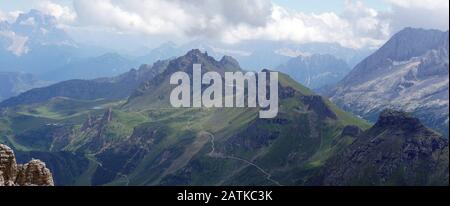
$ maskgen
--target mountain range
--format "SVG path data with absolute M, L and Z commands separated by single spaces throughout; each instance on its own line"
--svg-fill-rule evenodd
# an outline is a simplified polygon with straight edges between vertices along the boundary
M 91 80 L 77 80 L 79 79 L 63 81 L 46 87 L 32 89 L 21 94 L 15 97 L 10 98 L 0 103 L 0 107 L 8 107 L 45 102 L 53 98 L 64 97 L 82 100 L 94 100 L 98 99 L 111 100 L 116 100 L 124 98 L 130 95 L 131 92 L 139 85 L 146 80 L 152 79 L 154 77 L 165 69 L 167 61 L 157 61 L 152 66 L 148 65 L 141 65 L 139 69 L 131 69 L 130 71 L 114 77 L 99 78 Z
M 28 90 L 33 88 L 46 86 L 50 84 L 50 82 L 46 81 L 39 80 L 35 75 L 25 73 L 11 72 L 0 72 L 0 101 L 7 99 L 11 97 L 16 96 Z
M 300 56 L 323 55 L 330 55 L 338 59 L 342 60 L 351 67 L 355 65 L 364 58 L 370 54 L 374 50 L 369 48 L 355 49 L 343 47 L 338 44 L 317 42 L 311 43 L 282 42 L 265 40 L 259 40 L 245 41 L 232 45 L 226 45 L 221 43 L 202 40 L 195 40 L 179 45 L 172 42 L 165 43 L 156 48 L 152 49 L 144 55 L 140 54 L 138 58 L 140 62 L 144 60 L 152 60 L 150 62 L 162 59 L 167 59 L 182 55 L 193 48 L 197 48 L 215 58 L 220 58 L 223 56 L 233 56 L 245 70 L 255 71 L 259 71 L 263 69 L 274 69 L 292 59 Z
M 22 13 L 12 22 L 0 21 L 0 71 L 32 74 L 39 82 L 57 82 L 74 79 L 80 79 L 85 80 L 103 77 L 112 77 L 126 72 L 131 68 L 136 68 L 143 64 L 151 64 L 159 60 L 168 60 L 184 54 L 193 48 L 198 48 L 216 58 L 220 58 L 225 55 L 235 57 L 245 70 L 277 69 L 281 65 L 296 62 L 295 59 L 307 56 L 327 56 L 331 61 L 336 61 L 340 66 L 342 61 L 351 66 L 369 54 L 370 49 L 352 49 L 343 47 L 337 44 L 325 43 L 304 43 L 282 42 L 262 40 L 256 41 L 245 41 L 239 44 L 227 45 L 222 43 L 200 40 L 195 40 L 178 45 L 172 42 L 167 42 L 153 49 L 146 48 L 136 53 L 130 52 L 117 51 L 76 42 L 66 33 L 65 28 L 58 24 L 55 17 L 47 15 L 37 10 L 32 10 L 26 13 Z M 320 77 L 325 84 L 333 83 L 343 77 L 348 71 L 346 67 L 340 71 L 334 71 L 344 67 L 330 68 L 328 62 L 324 62 L 324 65 L 317 65 L 321 68 L 327 67 L 329 69 L 321 73 L 317 72 L 313 74 Z M 16 91 L 2 89 L 0 95 L 3 99 L 18 94 Z M 32 87 L 21 87 L 29 89 L 38 87 L 43 85 L 36 85 L 32 82 L 23 82 Z M 305 66 L 292 65 L 296 68 Z M 320 82 L 317 87 L 323 86 Z M 331 60 L 335 58 L 343 60 Z
M 180 70 L 192 75 L 192 64 L 201 63 L 203 72 L 212 71 L 220 73 L 228 71 L 243 71 L 237 60 L 229 56 L 225 56 L 218 60 L 199 50 L 191 50 L 183 56 L 160 62 L 114 77 L 90 80 L 69 80 L 46 87 L 31 90 L 2 102 L 0 106 L 0 141 L 11 146 L 20 156 L 27 157 L 31 155 L 45 161 L 55 177 L 55 185 L 448 185 L 448 140 L 441 135 L 428 129 L 417 119 L 406 113 L 389 110 L 382 112 L 377 122 L 373 125 L 340 109 L 330 101 L 305 87 L 283 73 L 279 73 L 279 92 L 280 104 L 278 116 L 272 119 L 258 119 L 259 108 L 172 108 L 168 100 L 170 92 L 176 85 L 169 84 L 170 75 Z
M 27 13 L 21 13 L 14 22 L 0 22 L 0 71 L 9 71 L 29 73 L 35 75 L 40 79 L 58 81 L 77 78 L 92 78 L 108 76 L 114 76 L 124 72 L 138 64 L 119 55 L 108 51 L 110 50 L 82 44 L 75 42 L 57 22 L 55 17 L 44 14 L 37 10 L 32 10 Z M 86 75 L 90 72 L 91 75 Z
M 291 59 L 285 64 L 281 65 L 276 68 L 276 70 L 287 74 L 291 76 L 295 80 L 309 88 L 315 89 L 330 85 L 336 84 L 340 80 L 351 70 L 346 62 L 331 55 L 327 54 L 323 55 L 319 54 L 315 54 L 311 55 L 300 56 Z
M 323 93 L 339 106 L 360 116 L 371 121 L 375 121 L 380 112 L 387 108 L 410 112 L 423 121 L 425 125 L 441 132 L 444 136 L 448 136 L 449 112 L 449 33 L 436 30 L 429 30 L 410 28 L 406 28 L 396 34 L 378 50 L 358 64 L 349 74 L 331 89 L 325 89 Z
M 0 22 L 0 143 L 11 146 L 0 145 L 0 185 L 127 185 L 423 185 L 448 185 L 448 137 L 449 33 L 436 30 L 406 28 L 396 34 L 376 51 L 367 48 L 353 49 L 330 43 L 299 43 L 262 40 L 250 40 L 231 45 L 203 40 L 195 40 L 178 45 L 169 41 L 153 49 L 147 48 L 132 54 L 76 43 L 57 22 L 56 18 L 36 10 L 18 15 L 14 22 Z M 175 86 L 168 83 L 172 74 L 181 71 L 192 77 L 192 64 L 202 64 L 202 72 L 279 71 L 279 114 L 273 119 L 258 119 L 259 108 L 173 108 L 169 102 L 169 94 Z M 43 173 L 40 183 L 22 181 L 24 168 Z M 16 157 L 18 162 L 29 162 L 15 171 L 7 169 L 15 165 Z
M 77 49 L 78 45 L 61 29 L 57 25 L 55 18 L 44 14 L 37 10 L 32 10 L 27 13 L 21 13 L 13 23 L 3 22 L 0 28 L 0 59 L 0 70 L 5 71 L 20 71 L 35 74 L 37 74 L 58 68 L 75 59 L 80 58 L 82 52 Z

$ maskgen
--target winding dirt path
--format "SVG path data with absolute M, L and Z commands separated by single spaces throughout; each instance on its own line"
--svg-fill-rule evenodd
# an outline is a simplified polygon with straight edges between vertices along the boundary
M 267 180 L 275 184 L 275 185 L 282 186 L 279 182 L 273 179 L 272 180 L 272 175 L 261 167 L 254 163 L 245 159 L 233 156 L 228 156 L 221 153 L 216 152 L 215 149 L 215 137 L 213 134 L 206 132 L 204 132 L 210 136 L 211 147 L 211 151 L 208 154 L 208 156 L 215 158 L 227 159 L 231 159 L 240 161 L 245 162 L 245 163 L 254 167 L 264 174 Z

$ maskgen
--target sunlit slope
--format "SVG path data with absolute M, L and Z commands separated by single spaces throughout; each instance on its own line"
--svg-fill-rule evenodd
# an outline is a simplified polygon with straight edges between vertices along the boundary
M 251 185 L 302 185 L 331 157 L 354 140 L 354 136 L 341 133 L 347 128 L 367 129 L 369 124 L 339 109 L 327 100 L 313 93 L 284 74 L 279 73 L 279 98 L 280 102 L 278 115 L 272 119 L 259 119 L 259 108 L 174 108 L 170 106 L 168 97 L 172 88 L 168 81 L 172 73 L 178 71 L 191 72 L 193 63 L 201 63 L 204 71 L 215 71 L 220 73 L 240 70 L 238 63 L 228 56 L 218 61 L 194 49 L 186 55 L 169 62 L 166 70 L 152 79 L 143 83 L 128 99 L 116 100 L 99 99 L 89 100 L 81 100 L 63 97 L 57 97 L 41 103 L 26 104 L 5 109 L 1 118 L 2 140 L 14 145 L 24 151 L 56 152 L 61 150 L 83 155 L 89 164 L 81 161 L 84 171 L 75 178 L 75 184 L 101 185 L 105 184 L 124 185 Z
M 284 74 L 279 75 L 279 90 L 280 104 L 278 116 L 273 119 L 259 119 L 258 114 L 260 108 L 171 108 L 168 97 L 171 91 L 168 81 L 168 75 L 155 77 L 156 82 L 150 82 L 141 88 L 121 108 L 127 111 L 145 113 L 149 115 L 152 121 L 141 125 L 133 133 L 130 138 L 113 146 L 98 155 L 100 161 L 108 163 L 102 166 L 109 168 L 102 171 L 100 184 L 104 184 L 116 179 L 115 184 L 123 184 L 125 178 L 129 184 L 147 185 L 162 184 L 172 185 L 183 184 L 207 185 L 212 184 L 288 184 L 301 184 L 332 155 L 351 141 L 351 137 L 343 137 L 341 133 L 344 127 L 354 125 L 364 129 L 368 127 L 367 123 L 340 110 L 327 100 L 313 93 Z M 177 60 L 185 63 L 181 70 L 189 71 L 193 63 L 202 63 L 210 71 L 225 71 L 213 66 L 218 62 L 204 62 L 210 61 L 206 55 L 201 53 L 193 53 L 194 58 Z M 172 70 L 169 63 L 167 74 Z M 132 161 L 125 157 L 134 157 Z M 117 173 L 122 174 L 118 178 Z

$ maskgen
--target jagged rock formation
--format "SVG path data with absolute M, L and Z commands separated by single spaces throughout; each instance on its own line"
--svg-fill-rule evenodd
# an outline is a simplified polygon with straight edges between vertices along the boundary
M 50 171 L 46 166 L 45 163 L 37 159 L 33 159 L 29 162 L 23 165 L 17 164 L 13 150 L 6 145 L 0 144 L 0 186 L 53 186 L 54 184 L 52 175 Z
M 130 96 L 127 103 L 124 106 L 125 108 L 134 107 L 136 108 L 149 105 L 135 105 L 135 103 L 142 101 L 148 101 L 154 104 L 162 103 L 168 105 L 170 93 L 174 87 L 169 84 L 169 77 L 174 73 L 180 71 L 186 72 L 187 74 L 192 75 L 192 64 L 194 63 L 202 65 L 202 72 L 205 73 L 211 71 L 216 71 L 222 75 L 226 72 L 232 72 L 241 70 L 237 61 L 230 57 L 225 57 L 218 61 L 197 49 L 193 49 L 185 55 L 168 62 L 166 69 L 153 78 L 146 81 L 139 86 Z M 155 92 L 156 89 L 162 89 L 158 91 L 159 95 L 147 95 Z
M 82 125 L 80 132 L 90 139 L 88 144 L 80 143 L 82 149 L 88 149 L 92 151 L 98 151 L 109 145 L 111 141 L 105 133 L 106 128 L 113 119 L 113 115 L 112 108 L 105 109 L 104 115 L 94 117 L 89 114 L 86 120 Z
M 94 117 L 89 114 L 86 120 L 83 124 L 81 128 L 81 132 L 82 130 L 83 132 L 93 128 L 97 127 L 96 129 L 97 133 L 101 133 L 101 130 L 103 126 L 112 121 L 112 108 L 107 108 L 109 109 L 106 109 L 102 117 Z
M 423 126 L 419 120 L 406 113 L 392 110 L 386 110 L 381 113 L 378 121 L 373 127 L 357 136 L 354 142 L 343 151 L 331 159 L 323 171 L 323 182 L 319 183 L 325 185 L 448 185 L 449 177 L 448 169 L 449 165 L 448 159 L 449 155 L 448 144 L 448 140 Z
M 17 173 L 17 166 L 14 154 L 12 150 L 8 147 L 5 145 L 0 144 L 0 186 L 5 186 L 3 185 L 9 186 L 14 185 L 15 180 Z
M 105 124 L 111 121 L 112 119 L 112 109 L 110 108 L 108 108 L 105 112 L 103 116 L 101 121 L 102 121 L 103 124 Z

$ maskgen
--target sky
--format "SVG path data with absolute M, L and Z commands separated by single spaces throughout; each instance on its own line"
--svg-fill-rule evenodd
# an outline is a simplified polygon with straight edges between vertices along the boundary
M 445 0 L 331 0 L 322 1 L 302 0 L 0 0 L 0 20 L 13 21 L 19 13 L 37 9 L 47 14 L 55 16 L 59 27 L 64 29 L 77 41 L 104 46 L 113 45 L 121 45 L 125 46 L 138 45 L 154 46 L 168 40 L 178 43 L 186 42 L 195 39 L 203 39 L 231 45 L 248 40 L 265 40 L 295 42 L 326 42 L 337 43 L 344 47 L 355 48 L 377 48 L 396 32 L 405 27 L 417 27 L 431 29 L 449 30 L 449 2 Z
M 274 3 L 284 7 L 293 9 L 299 12 L 313 12 L 317 13 L 326 12 L 339 12 L 344 11 L 345 1 L 341 0 L 327 0 L 323 1 L 305 0 L 275 0 Z M 371 8 L 378 10 L 387 10 L 389 5 L 387 1 L 381 0 L 364 0 L 363 3 Z
M 318 12 L 341 11 L 344 7 L 344 1 L 340 0 L 326 0 L 326 4 L 324 1 L 304 0 L 274 0 L 273 2 L 281 6 L 299 11 L 308 12 Z M 0 10 L 7 11 L 15 11 L 19 10 L 21 11 L 25 11 L 37 6 L 42 1 L 36 0 L 2 0 L 0 6 Z M 389 5 L 387 1 L 381 0 L 365 0 L 364 3 L 372 8 L 380 10 L 387 9 Z M 73 0 L 59 0 L 54 2 L 64 6 L 72 7 Z

